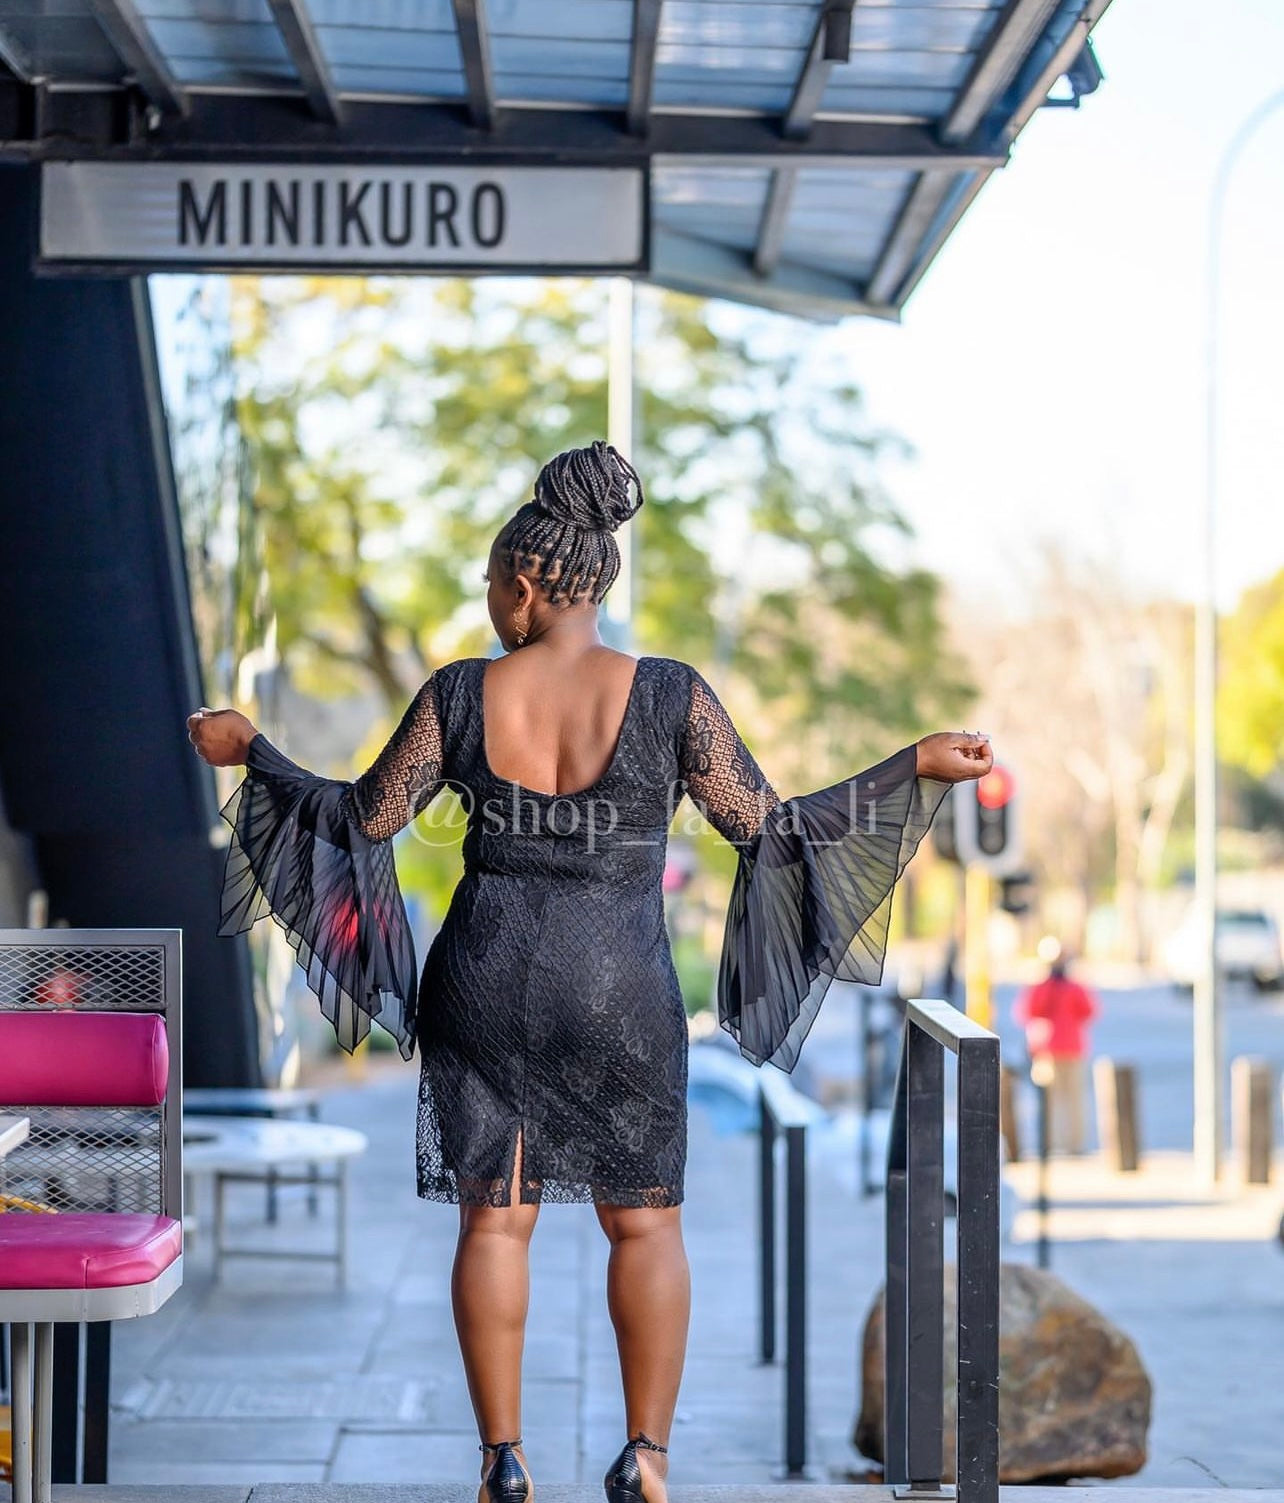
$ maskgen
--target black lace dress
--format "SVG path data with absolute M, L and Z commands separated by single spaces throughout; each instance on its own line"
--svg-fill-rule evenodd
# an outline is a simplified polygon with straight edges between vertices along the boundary
M 604 775 L 583 792 L 538 793 L 495 776 L 486 760 L 482 707 L 483 658 L 457 661 L 433 673 L 372 767 L 352 784 L 316 777 L 289 760 L 260 734 L 251 744 L 246 778 L 224 811 L 232 827 L 220 932 L 237 933 L 269 911 L 284 928 L 344 1048 L 354 1048 L 376 1020 L 393 1034 L 407 1060 L 418 1042 L 422 1062 L 417 1141 L 418 1188 L 425 1199 L 508 1204 L 518 1163 L 520 1201 L 586 1201 L 627 1206 L 668 1206 L 682 1200 L 686 1144 L 687 1022 L 666 936 L 661 889 L 667 831 L 684 792 L 740 853 L 718 983 L 719 1019 L 749 1059 L 791 1069 L 831 979 L 875 982 L 880 978 L 893 886 L 935 813 L 945 786 L 916 777 L 913 747 L 834 787 L 781 802 L 768 784 L 707 682 L 685 663 L 651 657 L 639 659 L 614 755 Z M 467 812 L 463 874 L 419 978 L 389 843 L 447 785 L 459 792 Z

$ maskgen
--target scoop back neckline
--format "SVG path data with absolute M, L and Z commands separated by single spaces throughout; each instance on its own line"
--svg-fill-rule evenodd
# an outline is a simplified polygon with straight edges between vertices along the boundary
M 616 737 L 608 764 L 600 776 L 591 783 L 580 789 L 557 792 L 533 789 L 516 779 L 502 776 L 493 769 L 486 744 L 485 679 L 487 667 L 498 659 L 482 658 L 475 660 L 479 665 L 478 681 L 477 685 L 480 729 L 480 760 L 487 775 L 492 781 L 512 787 L 522 795 L 555 801 L 565 799 L 580 798 L 596 792 L 609 781 L 617 769 L 622 747 L 632 719 L 639 681 L 645 664 L 652 659 L 645 655 L 635 659 L 635 665 Z

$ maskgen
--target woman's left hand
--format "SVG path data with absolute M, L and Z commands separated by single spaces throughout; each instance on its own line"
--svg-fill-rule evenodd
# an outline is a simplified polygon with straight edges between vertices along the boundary
M 939 732 L 924 737 L 916 745 L 916 770 L 918 775 L 940 781 L 953 783 L 982 778 L 993 767 L 993 753 L 988 737 L 979 733 Z
M 237 766 L 245 763 L 250 742 L 257 733 L 257 729 L 247 717 L 232 709 L 212 710 L 203 707 L 189 716 L 186 723 L 190 740 L 199 755 L 212 766 Z

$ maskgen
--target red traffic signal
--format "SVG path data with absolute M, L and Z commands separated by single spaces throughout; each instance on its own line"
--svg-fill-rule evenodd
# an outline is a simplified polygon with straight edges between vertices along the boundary
M 1009 770 L 996 763 L 976 784 L 976 798 L 979 805 L 985 810 L 997 810 L 1005 808 L 1011 801 L 1015 793 L 1015 780 Z

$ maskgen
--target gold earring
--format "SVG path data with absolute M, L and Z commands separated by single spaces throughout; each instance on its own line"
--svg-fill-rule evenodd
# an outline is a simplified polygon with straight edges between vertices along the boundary
M 518 648 L 524 645 L 527 639 L 527 631 L 519 626 L 515 617 L 514 619 L 515 635 L 515 643 Z

